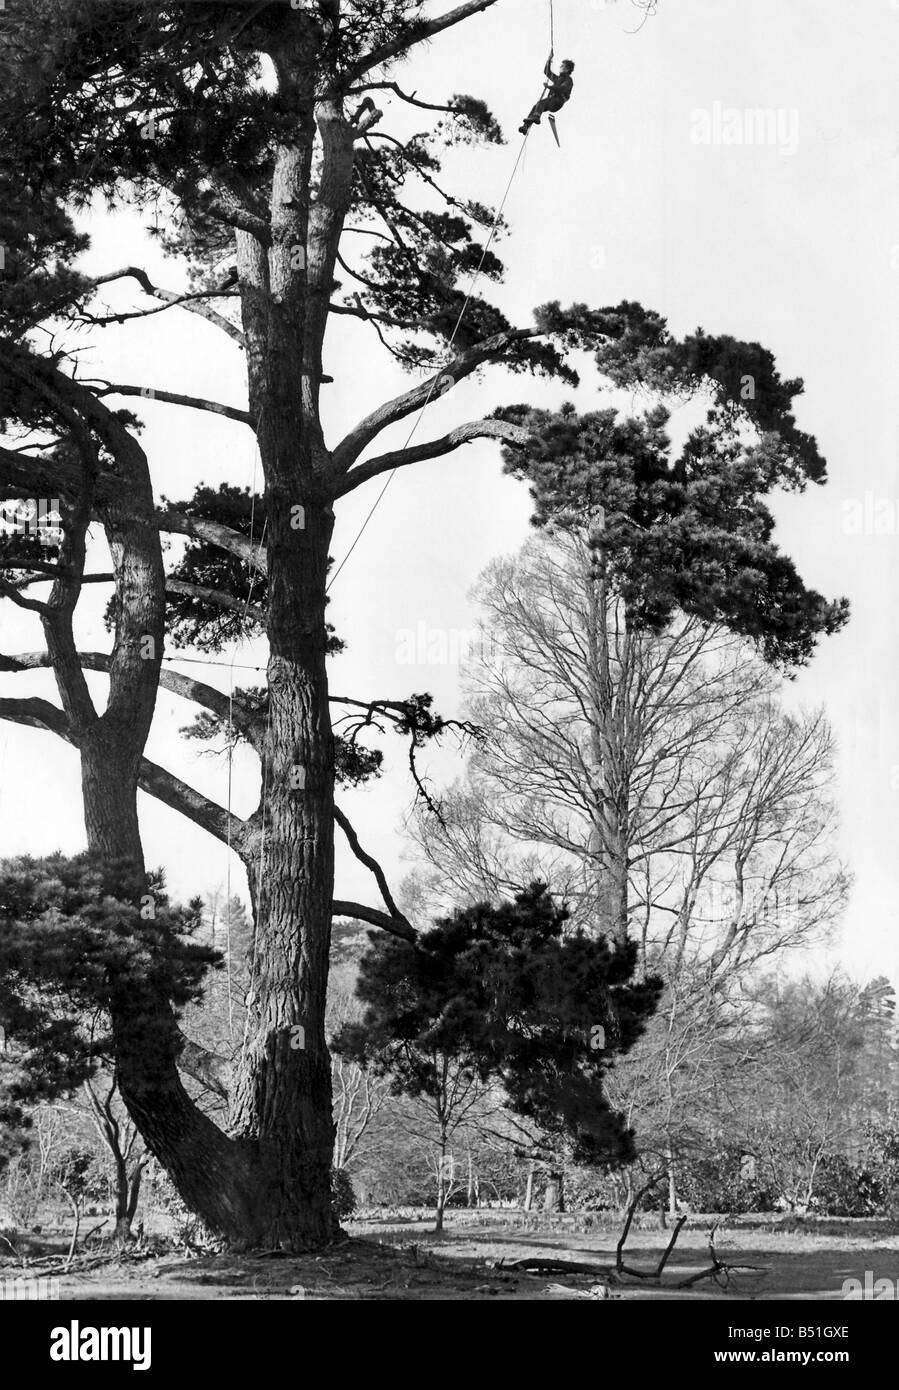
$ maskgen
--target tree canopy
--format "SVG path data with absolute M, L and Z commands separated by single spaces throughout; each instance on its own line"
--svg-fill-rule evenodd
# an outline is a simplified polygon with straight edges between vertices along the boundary
M 767 661 L 788 669 L 807 662 L 820 636 L 838 631 L 848 618 L 848 600 L 828 600 L 805 584 L 792 561 L 773 540 L 775 523 L 768 499 L 778 488 L 797 491 L 826 481 L 826 465 L 813 438 L 796 427 L 791 404 L 803 388 L 801 380 L 782 381 L 771 353 L 758 344 L 697 332 L 677 341 L 660 316 L 630 302 L 594 312 L 579 304 L 564 312 L 557 303 L 538 310 L 537 321 L 565 347 L 592 350 L 599 371 L 617 387 L 638 388 L 664 397 L 642 415 L 622 419 L 614 407 L 581 414 L 570 404 L 553 413 L 524 406 L 502 411 L 502 417 L 528 427 L 525 445 L 505 450 L 507 470 L 528 482 L 535 502 L 534 525 L 576 525 L 599 535 L 609 580 L 634 622 L 661 631 L 678 611 L 720 624 L 756 643 Z M 704 423 L 692 429 L 678 456 L 672 458 L 667 400 L 680 393 L 709 401 Z

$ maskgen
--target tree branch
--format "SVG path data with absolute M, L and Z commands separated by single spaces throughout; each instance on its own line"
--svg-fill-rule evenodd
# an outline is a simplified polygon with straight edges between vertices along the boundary
M 166 593 L 195 599 L 200 602 L 205 603 L 230 611 L 234 611 L 250 617 L 257 625 L 265 626 L 266 616 L 264 610 L 255 605 L 222 592 L 171 578 L 166 578 Z
M 138 282 L 146 294 L 159 300 L 167 307 L 181 307 L 189 312 L 199 315 L 220 329 L 240 345 L 244 346 L 244 334 L 227 319 L 205 304 L 198 302 L 213 292 L 198 292 L 182 295 L 155 286 L 145 271 L 136 267 L 129 267 L 94 278 L 91 283 L 94 288 L 124 278 L 133 278 Z
M 205 830 L 223 843 L 228 843 L 239 854 L 250 836 L 250 826 L 232 813 L 229 818 L 228 810 L 203 795 L 164 769 L 145 758 L 141 760 L 138 783 L 141 789 Z
M 410 48 L 461 22 L 493 6 L 498 0 L 468 0 L 442 17 L 413 24 L 395 38 L 364 55 L 348 69 L 344 80 L 351 82 L 372 69 L 406 52 Z
M 248 233 L 261 245 L 267 248 L 273 244 L 270 224 L 262 218 L 257 216 L 239 205 L 236 199 L 226 198 L 222 192 L 219 197 L 215 197 L 204 204 L 204 212 L 215 220 Z
M 16 557 L 1 557 L 0 562 L 0 569 L 19 569 L 33 572 L 44 575 L 55 576 L 59 571 L 59 566 L 55 563 Z
M 228 694 L 174 670 L 163 668 L 159 676 L 160 688 L 207 709 L 223 721 L 229 721 L 252 740 L 256 722 L 254 717 L 239 698 L 230 699 Z M 49 669 L 52 664 L 46 650 L 9 656 L 0 654 L 0 673 L 13 674 L 40 669 Z M 112 663 L 111 654 L 79 651 L 78 658 L 83 669 L 108 674 Z
M 404 918 L 396 918 L 378 910 L 351 901 L 334 900 L 332 904 L 332 916 L 356 918 L 409 942 L 414 942 L 417 938 L 416 932 Z
M 262 546 L 254 543 L 240 533 L 217 522 L 203 518 L 196 518 L 169 508 L 160 510 L 157 514 L 160 530 L 206 541 L 236 556 L 263 575 L 267 574 L 267 554 Z
M 19 699 L 3 697 L 0 701 L 0 719 L 53 732 L 66 741 L 74 744 L 71 728 L 63 710 L 47 701 L 39 698 Z
M 109 583 L 114 582 L 116 575 L 112 572 L 87 574 L 79 577 L 79 586 L 90 584 Z M 15 581 L 15 586 L 18 591 L 36 584 L 50 582 L 46 571 L 45 573 L 37 573 L 21 580 Z M 60 577 L 63 572 L 62 567 L 58 566 L 42 567 L 56 578 Z
M 0 446 L 0 498 L 10 498 L 26 496 L 35 497 L 62 496 L 68 498 L 80 495 L 83 480 L 80 467 L 62 462 L 29 455 Z M 98 496 L 102 496 L 104 480 L 115 485 L 116 481 L 111 475 L 100 474 L 96 481 Z
M 45 618 L 49 617 L 51 611 L 46 603 L 24 597 L 15 585 L 5 580 L 0 579 L 0 597 L 6 597 L 19 607 L 36 613 Z
M 355 830 L 344 813 L 335 804 L 333 817 L 342 830 L 356 858 L 368 868 L 374 875 L 383 899 L 392 919 L 411 927 L 406 918 L 400 912 L 392 896 L 383 870 L 379 863 L 362 848 Z
M 164 769 L 144 758 L 141 762 L 138 782 L 142 790 L 168 806 L 240 853 L 252 833 L 249 825 L 194 789 Z M 53 732 L 66 741 L 77 747 L 69 722 L 61 709 L 40 698 L 22 699 L 0 698 L 0 719 Z
M 179 1068 L 223 1099 L 228 1100 L 232 1069 L 230 1062 L 226 1059 L 196 1043 L 179 1029 L 178 1033 L 180 1048 L 177 1063 Z
M 345 495 L 362 484 L 384 473 L 425 460 L 445 455 L 478 438 L 495 438 L 511 445 L 525 445 L 530 435 L 525 427 L 498 420 L 487 419 L 462 425 L 437 440 L 378 456 L 355 467 L 346 475 L 336 490 L 336 498 Z
M 96 392 L 97 396 L 117 395 L 143 398 L 187 407 L 220 415 L 253 428 L 255 423 L 249 412 L 213 401 L 154 388 L 146 388 L 130 385 L 110 383 Z
M 392 91 L 406 103 L 422 109 L 453 114 L 459 113 L 460 109 L 451 105 L 430 103 L 419 100 L 415 92 L 409 94 L 404 92 L 395 81 L 377 81 L 363 84 L 359 87 L 350 91 L 347 95 L 360 95 L 372 90 L 383 89 Z
M 448 391 L 488 361 L 501 355 L 508 348 L 518 343 L 540 336 L 538 329 L 518 329 L 500 333 L 462 352 L 434 376 L 421 383 L 411 390 L 384 404 L 361 421 L 341 442 L 333 452 L 333 468 L 335 473 L 345 474 L 370 442 L 387 427 L 407 417 Z

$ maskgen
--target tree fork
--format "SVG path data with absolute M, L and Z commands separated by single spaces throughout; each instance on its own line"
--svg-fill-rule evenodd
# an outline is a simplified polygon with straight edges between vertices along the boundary
M 108 517 L 107 530 L 117 569 L 117 587 L 128 590 L 130 601 L 119 605 L 108 711 L 79 737 L 83 799 L 89 847 L 111 863 L 126 866 L 134 885 L 144 884 L 145 872 L 137 813 L 137 781 L 143 749 L 155 705 L 156 679 L 164 641 L 165 579 L 149 481 L 145 489 L 136 487 L 127 521 Z M 149 988 L 139 992 L 130 984 L 113 992 L 111 1014 L 119 1088 L 124 1104 L 147 1145 L 163 1165 L 186 1204 L 217 1233 L 236 1243 L 259 1243 L 255 1197 L 259 1181 L 254 1150 L 230 1139 L 196 1107 L 184 1088 L 178 1068 L 180 1037 L 169 1001 Z M 147 1047 L 148 1027 L 155 1045 Z
M 262 753 L 265 832 L 256 887 L 256 940 L 242 1052 L 232 1099 L 232 1125 L 237 1133 L 258 1143 L 274 1173 L 262 1200 L 266 1244 L 297 1249 L 327 1242 L 336 1232 L 329 1191 L 334 1138 L 330 1060 L 324 1035 L 334 875 L 334 754 L 326 665 L 326 584 L 334 515 L 327 481 L 330 465 L 318 412 L 322 352 L 337 245 L 351 195 L 354 129 L 335 100 L 320 104 L 317 114 L 324 155 L 319 192 L 312 210 L 307 200 L 314 135 L 313 92 L 303 88 L 307 68 L 284 37 L 271 51 L 282 93 L 296 108 L 296 142 L 282 145 L 276 156 L 271 199 L 272 246 L 267 250 L 238 233 L 238 260 L 247 347 L 248 391 L 266 484 L 268 531 L 268 728 Z

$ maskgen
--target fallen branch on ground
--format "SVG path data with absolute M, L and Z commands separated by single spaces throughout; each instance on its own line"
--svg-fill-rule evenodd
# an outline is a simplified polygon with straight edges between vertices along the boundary
M 535 1258 L 519 1260 L 509 1264 L 502 1262 L 495 1267 L 504 1271 L 522 1271 L 532 1273 L 561 1274 L 588 1274 L 607 1279 L 613 1272 L 609 1266 Z
M 679 1289 L 684 1289 L 692 1287 L 706 1278 L 711 1278 L 721 1288 L 729 1287 L 732 1275 L 739 1271 L 760 1273 L 764 1274 L 768 1272 L 766 1268 L 752 1265 L 728 1264 L 719 1258 L 715 1249 L 714 1240 L 720 1223 L 716 1223 L 709 1235 L 709 1252 L 713 1263 L 710 1267 L 682 1281 L 675 1286 Z
M 659 1267 L 655 1272 L 631 1269 L 624 1265 L 624 1249 L 637 1208 L 644 1197 L 661 1182 L 661 1175 L 656 1175 L 636 1192 L 627 1209 L 625 1222 L 616 1249 L 616 1273 L 640 1279 L 656 1279 L 666 1263 L 683 1222 L 679 1224 L 675 1231 Z

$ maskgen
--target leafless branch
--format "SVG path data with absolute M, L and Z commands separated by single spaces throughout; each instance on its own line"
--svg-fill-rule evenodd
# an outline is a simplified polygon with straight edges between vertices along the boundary
M 439 439 L 382 455 L 362 463 L 351 469 L 336 489 L 336 496 L 343 496 L 369 480 L 388 472 L 422 461 L 443 456 L 478 438 L 489 438 L 499 440 L 509 445 L 524 446 L 529 438 L 529 431 L 523 427 L 493 419 L 486 419 L 461 425 Z
M 409 942 L 413 942 L 418 938 L 415 930 L 402 918 L 397 918 L 379 910 L 354 902 L 335 899 L 332 904 L 332 916 L 354 918 L 365 922 Z
M 436 374 L 409 391 L 384 404 L 356 425 L 333 452 L 333 467 L 335 474 L 346 473 L 357 460 L 367 445 L 387 427 L 413 414 L 428 403 L 446 392 L 487 362 L 502 356 L 507 349 L 517 344 L 539 336 L 537 329 L 519 329 L 500 333 L 462 352 Z
M 206 412 L 213 413 L 249 426 L 253 429 L 253 419 L 249 412 L 217 402 L 154 388 L 148 388 L 131 385 L 109 383 L 95 393 L 99 396 L 116 395 L 141 398 L 187 407 Z

